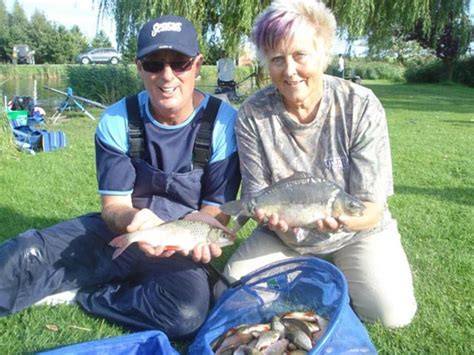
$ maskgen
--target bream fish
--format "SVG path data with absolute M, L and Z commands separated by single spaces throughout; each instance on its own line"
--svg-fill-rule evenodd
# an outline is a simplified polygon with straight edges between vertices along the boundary
M 135 242 L 144 241 L 154 247 L 159 246 L 164 246 L 166 250 L 192 250 L 198 243 L 214 243 L 222 247 L 228 246 L 233 244 L 235 239 L 235 234 L 210 215 L 200 212 L 197 212 L 186 215 L 183 219 L 166 222 L 156 227 L 151 228 L 121 235 L 113 239 L 109 244 L 117 249 L 114 253 L 112 257 L 114 259 L 121 255 L 128 246 Z
M 298 172 L 288 178 L 279 181 L 273 185 L 263 190 L 256 196 L 248 200 L 238 200 L 227 202 L 221 206 L 222 212 L 228 215 L 237 216 L 237 221 L 240 226 L 246 221 L 246 217 L 252 217 L 257 209 L 262 209 L 266 215 L 277 213 L 280 219 L 285 220 L 290 227 L 315 228 L 317 220 L 331 216 L 336 218 L 342 215 L 361 216 L 365 208 L 361 200 L 347 193 L 339 186 L 331 182 L 315 178 L 305 172 Z

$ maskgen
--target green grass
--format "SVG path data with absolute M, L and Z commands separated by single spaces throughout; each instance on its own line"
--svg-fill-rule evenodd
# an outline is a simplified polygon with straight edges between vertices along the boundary
M 391 211 L 398 221 L 404 244 L 412 267 L 419 310 L 412 324 L 400 330 L 388 330 L 378 325 L 366 324 L 373 342 L 381 354 L 474 354 L 473 338 L 473 244 L 471 239 L 474 233 L 474 90 L 461 86 L 395 84 L 381 81 L 364 81 L 364 85 L 373 89 L 385 106 L 389 122 L 394 170 L 395 194 L 390 200 Z M 28 228 L 41 228 L 71 217 L 99 209 L 94 170 L 93 135 L 96 123 L 81 114 L 48 128 L 64 130 L 69 138 L 69 146 L 65 150 L 31 156 L 9 149 L 5 130 L 0 126 L 0 240 L 5 240 Z M 13 354 L 36 351 L 55 346 L 125 334 L 125 330 L 85 314 L 76 306 L 33 307 L 8 317 L 0 318 L 0 347 L 2 353 Z M 233 250 L 228 248 L 217 264 L 222 266 Z M 238 235 L 241 240 L 251 232 L 248 227 Z M 58 325 L 58 331 L 48 330 L 47 325 Z M 179 349 L 185 349 L 185 345 L 178 344 Z

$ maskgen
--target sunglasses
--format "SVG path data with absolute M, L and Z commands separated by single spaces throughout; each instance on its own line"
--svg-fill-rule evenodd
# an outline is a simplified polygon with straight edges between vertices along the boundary
M 147 72 L 154 73 L 158 73 L 164 70 L 165 65 L 168 64 L 174 73 L 182 73 L 190 69 L 196 57 L 194 57 L 189 60 L 185 61 L 174 61 L 170 62 L 158 61 L 149 61 L 145 60 L 141 61 L 143 69 Z

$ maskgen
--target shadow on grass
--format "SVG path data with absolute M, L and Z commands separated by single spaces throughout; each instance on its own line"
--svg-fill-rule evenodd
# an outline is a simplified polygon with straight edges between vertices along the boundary
M 448 123 L 457 126 L 461 126 L 470 127 L 474 126 L 474 120 L 469 121 L 457 120 L 443 120 L 440 122 Z
M 41 217 L 35 216 L 29 216 L 18 212 L 12 209 L 0 205 L 0 242 L 11 238 L 23 232 L 28 229 L 41 229 L 61 222 L 61 220 L 56 218 Z
M 470 88 L 459 85 L 446 86 L 431 84 L 408 84 L 404 83 L 396 84 L 392 83 L 388 84 L 379 84 L 371 85 L 370 83 L 366 86 L 373 90 L 376 95 L 382 102 L 385 109 L 435 112 L 466 113 L 472 113 L 474 107 L 472 99 L 472 95 L 474 91 Z
M 396 185 L 395 190 L 396 194 L 411 194 L 427 196 L 432 196 L 442 201 L 449 201 L 468 206 L 474 206 L 474 188 L 444 188 L 422 187 L 405 186 L 401 185 Z

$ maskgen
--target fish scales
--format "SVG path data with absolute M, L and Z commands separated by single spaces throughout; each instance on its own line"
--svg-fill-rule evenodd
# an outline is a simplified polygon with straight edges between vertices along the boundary
M 224 213 L 235 216 L 253 216 L 256 210 L 260 209 L 264 211 L 266 215 L 277 214 L 292 227 L 314 227 L 317 220 L 330 216 L 337 217 L 344 214 L 351 215 L 361 215 L 365 207 L 360 200 L 346 193 L 341 187 L 328 181 L 317 179 L 305 173 L 298 173 L 288 178 L 280 181 L 264 190 L 256 196 L 248 200 L 231 201 L 223 205 L 221 208 Z
M 153 247 L 162 246 L 167 250 L 192 250 L 198 243 L 215 243 L 221 247 L 231 245 L 235 239 L 235 235 L 224 226 L 220 224 L 210 216 L 206 216 L 197 212 L 184 219 L 167 222 L 152 228 L 125 234 L 114 238 L 109 244 L 117 249 L 112 256 L 115 260 L 129 245 L 136 242 L 143 241 L 149 244 Z

